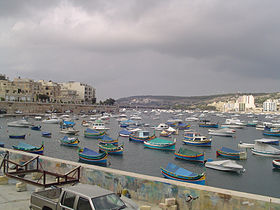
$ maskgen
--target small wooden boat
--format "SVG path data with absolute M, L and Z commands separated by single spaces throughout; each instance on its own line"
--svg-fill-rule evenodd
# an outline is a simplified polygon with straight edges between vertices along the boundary
M 109 154 L 118 155 L 122 155 L 124 150 L 124 149 L 123 145 L 117 146 L 116 146 L 112 144 L 99 144 L 99 150 L 105 152 L 107 152 Z
M 44 150 L 44 146 L 42 142 L 42 145 L 39 147 L 38 147 L 28 144 L 21 142 L 16 146 L 12 146 L 13 148 L 13 149 L 27 152 L 32 153 L 39 154 L 43 154 Z
M 79 157 L 79 161 L 82 162 L 90 164 L 105 165 L 106 165 L 108 156 L 107 152 L 98 153 L 90 149 L 85 147 L 84 149 L 79 148 L 79 152 L 78 153 Z
M 99 140 L 99 143 L 104 144 L 109 144 L 118 145 L 118 139 L 113 139 L 110 137 L 106 135 L 102 136 Z
M 120 136 L 123 137 L 129 137 L 129 135 L 133 132 L 131 132 L 127 130 L 121 130 L 119 133 Z
M 40 131 L 41 130 L 41 126 L 40 125 L 34 126 L 36 125 L 32 126 L 31 125 L 31 130 L 35 130 Z
M 25 139 L 26 135 L 27 134 L 11 134 L 10 133 L 9 138 L 18 139 Z
M 138 142 L 142 142 L 143 143 L 144 141 L 148 141 L 153 139 L 156 138 L 155 134 L 151 135 L 150 135 L 149 131 L 145 131 L 139 130 L 141 131 L 136 131 L 136 132 L 129 135 L 129 140 Z
M 174 153 L 175 157 L 175 158 L 191 161 L 204 162 L 204 153 L 199 152 L 195 152 L 195 151 L 180 147 L 178 151 Z
M 21 120 L 10 122 L 8 122 L 7 125 L 9 127 L 18 127 L 27 128 L 31 125 L 30 124 L 27 120 L 23 119 Z
M 42 133 L 42 137 L 51 138 L 51 132 L 42 132 L 41 135 Z
M 246 159 L 247 157 L 247 153 L 244 151 L 241 152 L 241 151 L 231 149 L 226 147 L 222 147 L 222 148 L 216 151 L 217 158 L 219 156 L 225 157 L 231 159 L 235 159 L 239 160 Z
M 211 139 L 206 137 L 207 136 L 196 136 L 193 138 L 184 139 L 182 140 L 183 142 L 184 143 L 188 145 L 197 146 L 211 146 L 211 141 L 212 141 Z
M 198 184 L 205 185 L 205 178 L 206 178 L 204 173 L 199 174 L 189 171 L 186 169 L 180 167 L 172 163 L 168 163 L 167 167 L 165 168 L 162 167 L 160 168 L 163 176 L 167 178 L 179 181 L 193 183 Z
M 87 138 L 99 139 L 100 138 L 106 134 L 105 131 L 99 131 L 88 128 L 84 131 L 84 136 Z
M 272 161 L 272 164 L 274 168 L 279 169 L 280 169 L 280 159 L 276 159 Z
M 152 149 L 165 150 L 175 150 L 176 139 L 173 140 L 175 141 L 164 139 L 156 138 L 148 141 L 144 141 L 144 146 Z
M 78 146 L 79 142 L 80 142 L 77 137 L 75 137 L 69 138 L 68 136 L 64 136 L 64 137 L 60 139 L 61 145 L 72 147 L 74 147 Z
M 205 164 L 205 167 L 214 169 L 224 171 L 238 172 L 239 173 L 244 172 L 245 170 L 242 165 L 237 164 L 234 160 L 228 160 L 214 161 L 210 159 L 209 158 Z

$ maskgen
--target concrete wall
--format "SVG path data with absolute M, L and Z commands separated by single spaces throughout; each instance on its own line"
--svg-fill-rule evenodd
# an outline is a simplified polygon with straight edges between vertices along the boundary
M 233 209 L 250 209 L 254 210 L 265 209 L 280 209 L 280 199 L 252 194 L 211 187 L 179 182 L 161 178 L 138 174 L 102 167 L 68 161 L 42 156 L 40 156 L 41 166 L 46 170 L 54 172 L 65 173 L 79 165 L 81 166 L 81 182 L 91 184 L 95 184 L 118 193 L 123 189 L 128 189 L 133 199 L 157 204 L 164 201 L 165 198 L 175 197 L 176 198 L 179 209 Z M 10 151 L 10 159 L 20 163 L 22 163 L 37 155 L 16 151 L 10 149 L 0 148 L 0 153 L 6 150 Z M 192 197 L 197 199 L 187 202 L 186 197 L 190 194 Z
M 81 110 L 85 111 L 86 113 L 91 110 L 96 110 L 99 112 L 115 112 L 119 111 L 117 106 L 113 106 L 93 105 L 87 105 L 71 104 L 51 103 L 43 103 L 23 102 L 0 102 L 0 109 L 5 109 L 7 110 L 7 114 L 14 114 L 16 110 L 19 110 L 25 112 L 22 114 L 37 113 L 45 113 L 45 111 L 50 110 L 57 110 L 61 112 L 63 112 L 67 110 L 72 110 L 74 113 L 79 114 Z

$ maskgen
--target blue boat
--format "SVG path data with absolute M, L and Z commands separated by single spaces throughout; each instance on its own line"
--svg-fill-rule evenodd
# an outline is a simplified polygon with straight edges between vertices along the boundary
M 182 140 L 184 144 L 195 146 L 211 146 L 212 139 L 211 141 L 211 139 L 206 137 L 207 136 L 203 136 L 197 135 L 197 133 L 195 133 L 195 135 L 192 137 L 188 136 L 186 137 Z
M 31 126 L 31 130 L 35 130 L 40 131 L 41 130 L 41 126 L 39 125 L 37 126 L 33 125 L 35 126 Z
M 0 142 L 0 147 L 4 148 L 4 143 L 2 142 Z
M 102 136 L 99 140 L 100 144 L 109 144 L 118 145 L 118 139 L 113 139 L 110 137 L 106 135 Z
M 22 135 L 16 134 L 11 134 L 10 133 L 9 138 L 18 139 L 25 139 L 26 134 L 20 134 Z
M 160 150 L 175 150 L 175 146 L 176 140 L 173 140 L 175 141 L 164 139 L 156 138 L 148 141 L 144 141 L 144 146 L 148 148 Z
M 129 125 L 125 123 L 121 123 L 120 126 L 120 127 L 125 128 L 127 128 Z
M 176 127 L 180 130 L 185 130 L 190 129 L 191 125 L 185 123 L 179 122 Z
M 99 131 L 88 128 L 84 131 L 84 137 L 88 138 L 99 139 L 106 134 L 105 131 Z
M 143 143 L 144 141 L 148 141 L 153 139 L 156 138 L 155 134 L 154 134 L 151 136 L 150 137 L 149 131 L 144 131 L 140 130 L 142 131 L 138 131 L 129 135 L 129 140 L 138 142 L 142 142 Z
M 199 127 L 214 128 L 218 128 L 218 124 L 216 123 L 211 123 L 211 122 L 207 120 L 203 120 L 205 121 L 201 121 L 199 124 Z
M 120 136 L 125 137 L 129 137 L 129 135 L 133 132 L 126 130 L 121 130 L 119 133 Z
M 69 121 L 65 121 L 63 120 L 60 126 L 61 128 L 65 128 L 74 127 L 75 123 L 76 122 Z
M 172 163 L 168 163 L 167 167 L 165 168 L 162 167 L 160 168 L 163 176 L 169 179 L 175 180 L 178 181 L 187 182 L 196 184 L 205 185 L 205 180 L 206 178 L 205 173 L 198 174 L 187 170 L 187 169 L 182 168 Z
M 247 153 L 244 151 L 241 152 L 241 151 L 230 149 L 232 148 L 222 147 L 222 148 L 216 151 L 217 158 L 219 156 L 225 157 L 231 159 L 235 159 L 239 160 L 246 159 L 247 157 Z
M 27 152 L 37 154 L 43 154 L 44 150 L 44 144 L 42 143 L 43 144 L 39 147 L 38 147 L 28 144 L 21 142 L 16 146 L 12 146 L 13 148 L 13 149 Z
M 124 150 L 124 149 L 123 145 L 117 146 L 118 145 L 108 144 L 99 144 L 98 147 L 99 145 L 99 150 L 105 152 L 107 152 L 109 154 L 118 155 L 122 155 Z
M 60 139 L 61 145 L 72 147 L 74 147 L 78 146 L 79 142 L 80 142 L 77 137 L 73 137 L 71 138 L 67 136 L 64 136 L 64 137 Z
M 272 128 L 267 126 L 264 128 L 263 135 L 272 136 L 274 136 L 279 137 L 280 135 L 280 129 L 278 128 Z
M 108 154 L 107 152 L 98 153 L 90 149 L 85 147 L 84 149 L 79 148 L 79 161 L 84 163 L 100 165 L 105 165 L 107 164 L 107 160 Z
M 51 137 L 51 132 L 42 132 L 41 135 L 42 133 L 42 137 L 52 138 Z
M 174 153 L 175 157 L 175 158 L 191 161 L 202 162 L 200 163 L 204 162 L 204 153 L 200 152 L 196 152 L 185 148 L 180 147 L 178 151 Z

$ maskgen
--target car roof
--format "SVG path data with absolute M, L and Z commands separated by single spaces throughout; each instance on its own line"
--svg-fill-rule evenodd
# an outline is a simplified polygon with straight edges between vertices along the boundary
M 113 192 L 102 188 L 96 185 L 84 184 L 79 183 L 79 184 L 69 187 L 65 188 L 66 191 L 69 191 L 74 193 L 75 194 L 79 194 L 81 196 L 89 197 L 91 198 L 98 197 L 110 194 L 114 193 Z

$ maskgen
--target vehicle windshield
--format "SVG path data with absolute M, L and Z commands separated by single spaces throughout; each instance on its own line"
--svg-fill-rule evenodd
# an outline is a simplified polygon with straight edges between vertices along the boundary
M 92 202 L 96 210 L 109 210 L 107 209 L 113 210 L 117 210 L 122 209 L 126 207 L 125 203 L 115 194 L 113 194 L 115 193 L 99 197 L 93 198 L 92 197 Z

